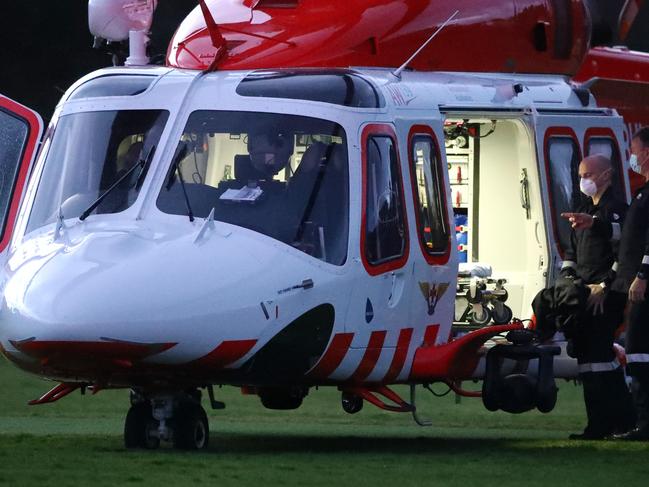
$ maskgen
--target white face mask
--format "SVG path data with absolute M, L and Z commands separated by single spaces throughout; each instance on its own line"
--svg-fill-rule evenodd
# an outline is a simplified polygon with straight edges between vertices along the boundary
M 589 197 L 593 197 L 597 192 L 598 189 L 596 183 L 591 179 L 581 178 L 580 183 L 580 189 L 582 193 Z
M 631 169 L 635 172 L 639 174 L 643 174 L 641 172 L 641 166 L 636 155 L 632 154 L 630 157 L 629 162 Z

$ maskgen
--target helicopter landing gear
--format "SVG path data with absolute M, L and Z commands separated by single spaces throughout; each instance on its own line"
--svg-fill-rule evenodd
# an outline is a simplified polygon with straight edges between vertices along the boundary
M 342 407 L 344 411 L 350 414 L 355 414 L 361 411 L 363 407 L 363 398 L 357 395 L 343 392 L 342 394 L 341 401 Z
M 188 393 L 156 395 L 151 397 L 146 397 L 136 394 L 132 396 L 132 405 L 127 414 L 124 429 L 124 444 L 127 449 L 139 448 L 154 449 L 160 446 L 161 441 L 171 441 L 175 448 L 186 450 L 199 450 L 207 448 L 209 441 L 209 425 L 206 413 L 200 403 L 200 391 L 193 391 Z
M 146 401 L 131 406 L 127 414 L 124 427 L 124 442 L 127 449 L 139 448 L 152 449 L 159 448 L 160 440 L 157 433 L 159 423 L 153 418 L 150 402 Z
M 175 448 L 187 450 L 199 450 L 207 448 L 209 440 L 209 427 L 206 413 L 200 404 L 192 403 L 185 403 L 178 408 L 174 422 L 173 444 Z

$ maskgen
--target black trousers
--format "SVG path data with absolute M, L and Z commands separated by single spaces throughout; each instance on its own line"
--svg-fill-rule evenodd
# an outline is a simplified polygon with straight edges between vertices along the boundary
M 632 387 L 633 398 L 637 416 L 637 427 L 649 432 L 649 299 L 645 297 L 645 300 L 639 303 L 632 303 L 629 312 L 626 346 L 626 351 L 628 363 L 627 372 L 633 378 Z
M 577 359 L 581 369 L 580 378 L 583 384 L 584 400 L 588 421 L 585 432 L 602 436 L 627 431 L 635 425 L 635 415 L 631 395 L 627 386 L 622 366 L 615 366 L 616 356 L 613 347 L 615 330 L 623 323 L 627 295 L 609 291 L 605 298 L 603 314 L 593 315 L 591 310 L 584 310 L 580 316 L 579 323 L 573 334 L 573 354 Z
M 627 354 L 649 354 L 649 297 L 643 301 L 638 303 L 631 303 L 629 311 L 626 344 L 626 350 Z M 649 364 L 649 360 L 644 362 L 637 362 L 637 364 Z M 641 369 L 645 366 L 640 365 Z
M 587 417 L 587 424 L 583 433 L 605 436 L 616 433 L 621 433 L 631 430 L 636 424 L 636 416 L 631 395 L 626 383 L 623 369 L 619 367 L 615 370 L 595 372 L 587 372 L 579 375 L 582 382 L 585 408 Z
M 627 298 L 625 294 L 610 291 L 606 295 L 603 314 L 593 315 L 591 310 L 585 310 L 580 314 L 579 323 L 572 335 L 573 347 L 573 354 L 577 359 L 579 364 L 612 362 L 615 358 L 613 347 L 615 330 L 623 323 L 625 306 Z

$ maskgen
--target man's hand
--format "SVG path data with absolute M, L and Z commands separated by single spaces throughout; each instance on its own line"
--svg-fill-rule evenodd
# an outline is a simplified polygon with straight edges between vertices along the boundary
M 571 224 L 573 229 L 577 230 L 581 230 L 591 228 L 594 220 L 593 216 L 585 213 L 562 213 L 561 217 L 568 219 Z
M 640 302 L 644 300 L 647 285 L 647 281 L 643 279 L 636 277 L 632 283 L 629 289 L 629 301 L 636 302 Z
M 599 314 L 603 314 L 604 310 L 604 304 L 605 294 L 604 289 L 601 285 L 597 284 L 590 284 L 588 286 L 591 292 L 587 300 L 587 309 L 592 309 L 592 313 L 594 316 Z

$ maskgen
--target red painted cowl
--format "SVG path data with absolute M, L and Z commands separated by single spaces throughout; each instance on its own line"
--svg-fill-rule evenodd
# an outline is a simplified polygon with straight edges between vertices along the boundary
M 214 63 L 214 69 L 254 69 L 288 67 L 336 67 L 359 66 L 398 67 L 428 39 L 437 28 L 458 9 L 460 14 L 409 65 L 416 70 L 575 74 L 588 50 L 591 27 L 583 0 L 457 0 L 453 2 L 432 0 L 206 0 L 217 29 L 211 37 L 202 11 L 199 6 L 182 22 L 169 47 L 167 62 L 170 66 L 189 69 L 206 70 Z

